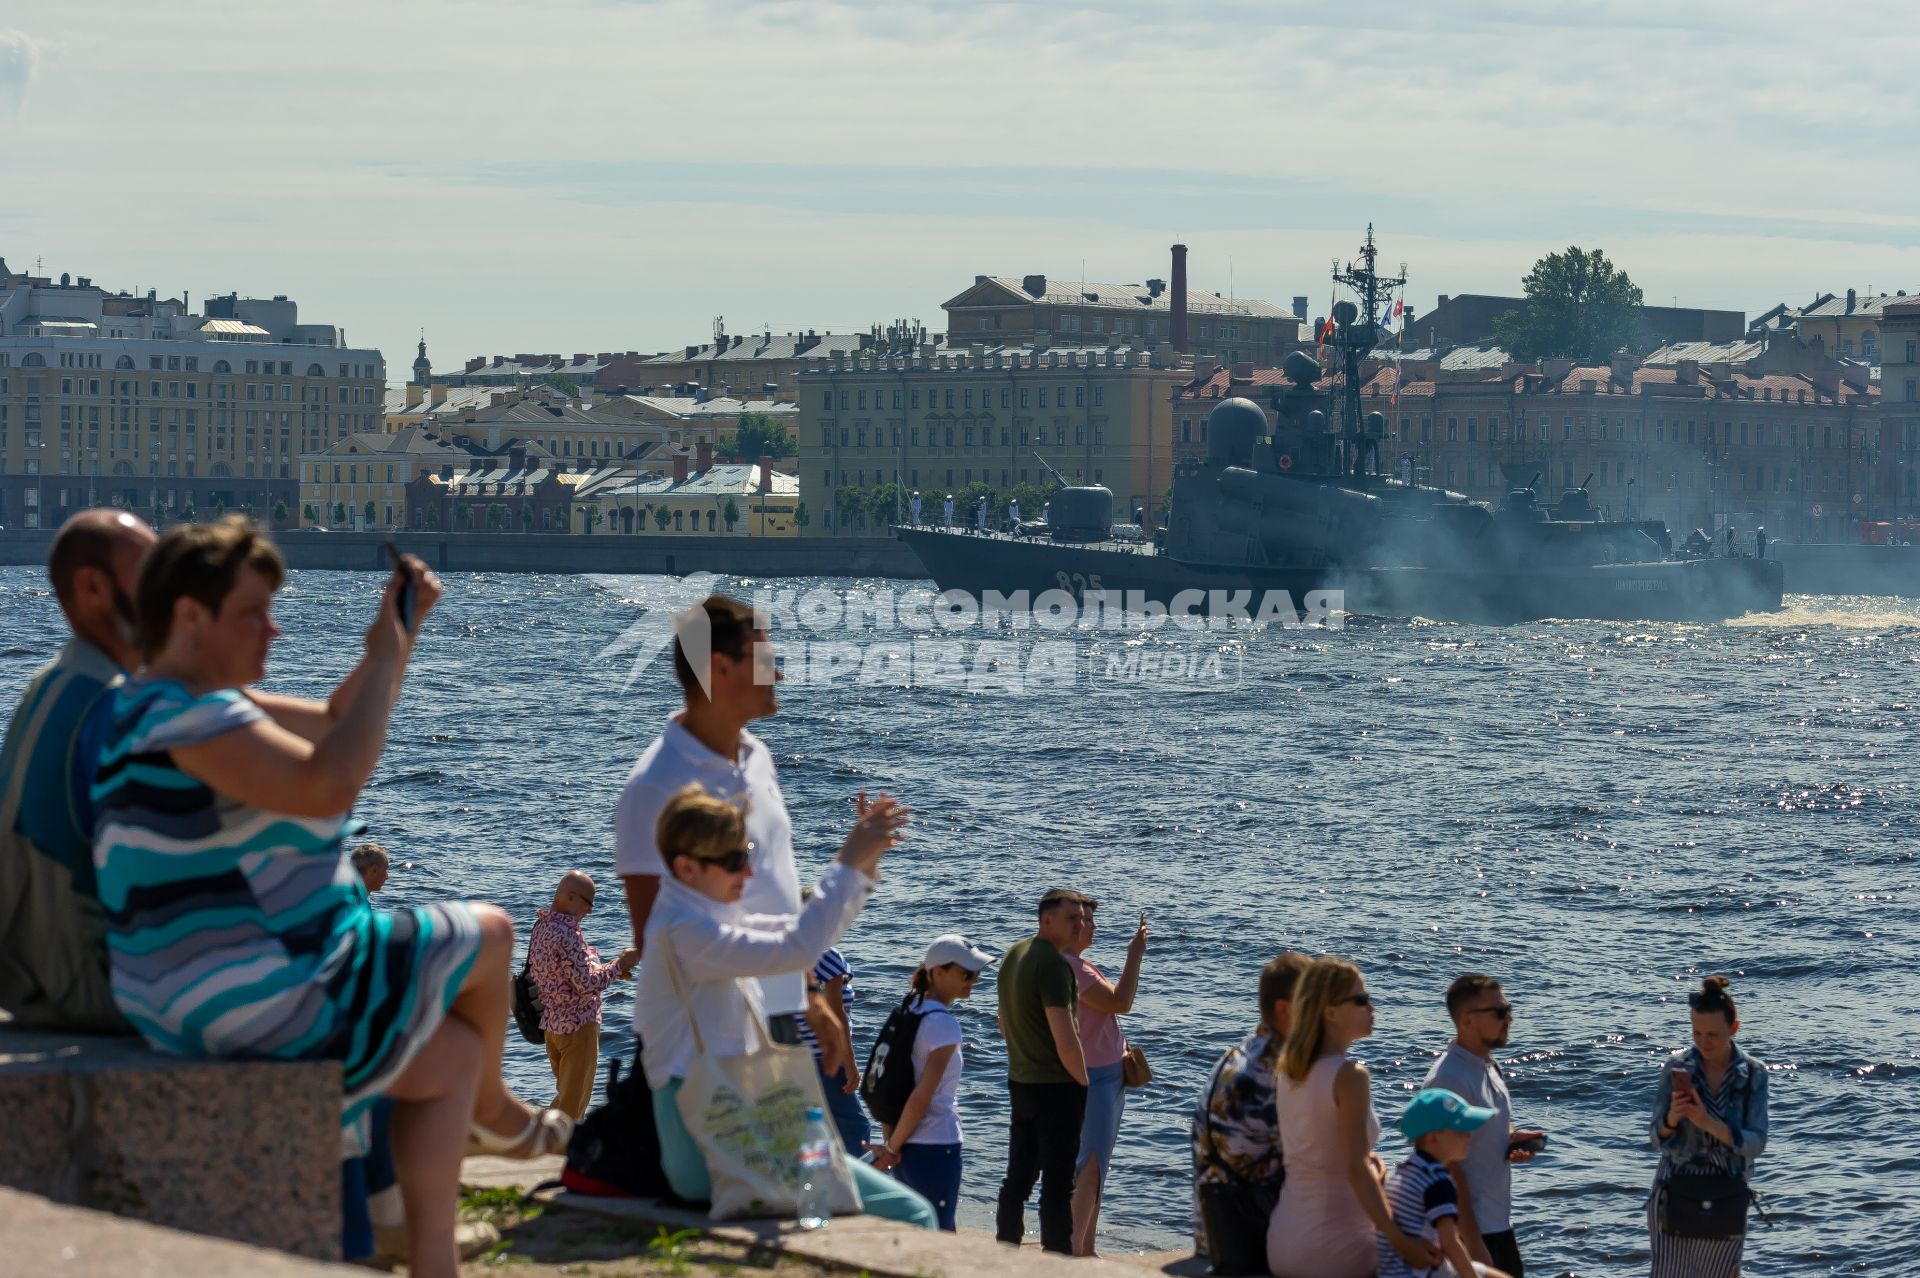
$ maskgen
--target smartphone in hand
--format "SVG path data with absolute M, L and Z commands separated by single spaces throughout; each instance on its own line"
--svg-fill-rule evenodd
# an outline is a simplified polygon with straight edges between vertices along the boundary
M 1673 1087 L 1676 1094 L 1694 1094 L 1695 1088 L 1689 1071 L 1683 1067 L 1678 1067 L 1672 1070 L 1673 1080 Z
M 399 620 L 404 630 L 412 634 L 412 593 L 413 581 L 411 572 L 405 568 L 395 542 L 389 538 L 384 540 L 384 548 L 393 567 L 401 573 L 403 579 L 396 602 Z
M 1543 1153 L 1549 1140 L 1546 1134 L 1540 1134 L 1532 1137 L 1510 1142 L 1510 1150 L 1522 1150 L 1536 1154 Z

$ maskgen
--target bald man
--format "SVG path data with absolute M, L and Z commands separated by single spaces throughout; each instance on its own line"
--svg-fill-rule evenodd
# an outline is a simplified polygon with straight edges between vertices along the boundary
M 103 919 L 95 887 L 90 789 L 111 711 L 114 690 L 139 663 L 133 604 L 141 561 L 157 537 L 146 524 L 124 511 L 97 509 L 77 513 L 58 531 L 47 566 L 52 590 L 73 634 L 55 660 L 32 678 L 8 725 L 0 756 L 0 1005 L 23 1025 L 90 1032 L 132 1033 L 110 998 Z
M 541 909 L 528 938 L 529 967 L 544 1004 L 540 1023 L 549 1060 L 556 1079 L 556 1095 L 552 1105 L 578 1120 L 591 1103 L 596 1075 L 602 1012 L 602 993 L 614 980 L 629 977 L 640 959 L 640 950 L 629 947 L 613 962 L 602 962 L 596 949 L 585 941 L 579 921 L 593 909 L 596 893 L 594 881 L 582 871 L 570 871 L 561 879 L 550 908 Z

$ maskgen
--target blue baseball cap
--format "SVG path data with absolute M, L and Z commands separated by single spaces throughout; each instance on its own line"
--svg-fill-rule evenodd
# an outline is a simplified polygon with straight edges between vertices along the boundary
M 1403 1111 L 1399 1121 L 1400 1130 L 1412 1142 L 1437 1131 L 1473 1132 L 1495 1116 L 1494 1109 L 1471 1105 L 1456 1093 L 1443 1088 L 1428 1088 L 1416 1094 Z

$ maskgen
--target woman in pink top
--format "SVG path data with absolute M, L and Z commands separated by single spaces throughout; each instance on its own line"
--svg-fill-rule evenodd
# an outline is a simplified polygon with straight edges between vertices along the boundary
M 1370 1278 L 1376 1271 L 1376 1229 L 1417 1270 L 1443 1263 L 1439 1248 L 1403 1233 L 1391 1217 L 1383 1186 L 1384 1166 L 1372 1151 L 1381 1130 L 1370 1099 L 1370 1076 L 1365 1066 L 1345 1057 L 1352 1044 L 1373 1032 L 1373 1005 L 1359 968 L 1342 958 L 1319 957 L 1298 980 L 1291 1005 L 1291 1027 L 1281 1055 L 1275 1095 L 1285 1176 L 1267 1234 L 1268 1265 L 1273 1278 Z
M 1123 1058 L 1127 1043 L 1116 1019 L 1132 1009 L 1148 936 L 1145 914 L 1128 946 L 1125 966 L 1118 984 L 1109 982 L 1100 968 L 1083 957 L 1094 937 L 1096 901 L 1083 897 L 1083 921 L 1062 952 L 1078 979 L 1078 1027 L 1089 1078 L 1087 1102 L 1076 1166 L 1073 1206 L 1073 1255 L 1092 1256 L 1105 1171 L 1110 1167 L 1124 1106 Z

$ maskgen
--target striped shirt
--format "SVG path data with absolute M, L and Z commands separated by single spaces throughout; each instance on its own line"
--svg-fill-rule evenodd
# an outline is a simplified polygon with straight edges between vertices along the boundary
M 113 998 L 129 1021 L 156 1049 L 189 1057 L 233 1056 L 342 1062 L 345 1097 L 343 1125 L 360 1135 L 361 1119 L 425 1043 L 450 1006 L 481 945 L 477 917 L 464 901 L 376 912 L 342 847 L 348 817 L 305 818 L 252 807 L 223 795 L 174 764 L 172 751 L 246 729 L 266 714 L 233 688 L 197 695 L 176 681 L 135 679 L 119 688 L 93 791 L 98 888 L 106 919 Z
M 1399 1230 L 1411 1238 L 1438 1242 L 1437 1224 L 1441 1219 L 1458 1216 L 1457 1192 L 1446 1166 L 1415 1150 L 1389 1174 L 1386 1189 L 1389 1210 Z M 1382 1234 L 1375 1239 L 1379 1278 L 1426 1278 L 1450 1273 L 1449 1265 L 1412 1269 Z
M 852 980 L 851 968 L 843 953 L 836 949 L 829 948 L 820 958 L 813 968 L 813 978 L 822 987 L 842 976 L 848 978 L 842 993 L 843 1004 L 850 1005 L 855 1001 L 856 993 Z M 818 1061 L 823 1054 L 810 1026 L 803 1015 L 798 1020 L 798 1027 L 801 1040 L 810 1049 Z
M 113 690 L 124 674 L 104 652 L 77 636 L 66 644 L 56 661 L 34 676 L 7 726 L 0 752 L 0 1004 L 24 1026 L 50 1026 L 73 1030 L 125 1033 L 131 1029 L 113 1003 L 109 987 L 104 917 L 99 904 L 93 858 L 91 786 L 97 760 L 112 719 Z

